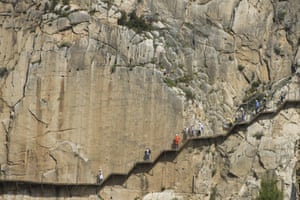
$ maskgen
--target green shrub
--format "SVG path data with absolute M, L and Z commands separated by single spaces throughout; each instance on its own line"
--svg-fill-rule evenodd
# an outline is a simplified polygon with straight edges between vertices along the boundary
M 209 200 L 216 200 L 217 193 L 217 189 L 215 185 L 214 187 L 211 188 L 211 191 Z
M 186 99 L 189 100 L 194 100 L 195 98 L 195 94 L 189 89 L 183 89 L 183 90 L 185 94 Z
M 193 80 L 193 75 L 185 75 L 177 79 L 177 82 L 188 83 Z
M 259 191 L 259 195 L 256 200 L 283 200 L 283 192 L 278 189 L 277 186 L 275 177 L 271 176 L 271 177 L 267 175 L 268 176 L 263 177 L 261 183 L 261 187 Z
M 62 0 L 63 5 L 69 5 L 70 4 L 70 0 Z
M 137 32 L 139 33 L 143 31 L 150 31 L 152 29 L 151 26 L 152 25 L 147 24 L 145 20 L 141 17 L 139 17 L 136 15 L 136 11 L 133 11 L 133 12 L 129 14 L 129 19 L 128 24 L 127 22 L 128 27 L 133 29 Z
M 261 136 L 264 136 L 263 132 L 261 131 L 259 131 L 257 132 L 252 136 L 258 140 L 259 140 L 263 137 Z
M 127 13 L 123 10 L 119 12 L 121 12 L 121 19 L 120 17 L 117 21 L 118 25 L 124 25 L 122 26 L 126 25 L 127 21 Z
M 286 11 L 284 10 L 279 10 L 277 14 L 277 17 L 279 21 L 283 21 L 285 17 L 286 13 Z
M 254 81 L 251 83 L 251 87 L 254 89 L 258 87 L 260 87 L 258 86 L 262 83 L 259 81 Z
M 58 6 L 59 0 L 52 0 L 50 6 L 50 11 L 53 11 L 56 6 L 57 4 Z
M 281 48 L 279 46 L 275 46 L 274 49 L 274 51 L 276 55 L 280 55 L 281 53 Z
M 192 29 L 194 29 L 194 25 L 192 23 L 186 22 L 185 21 L 184 25 L 189 28 Z
M 8 73 L 8 71 L 6 67 L 1 67 L 0 70 L 0 76 L 1 78 L 6 76 Z
M 238 70 L 241 71 L 243 71 L 245 67 L 246 66 L 244 66 L 240 64 L 238 66 Z
M 167 77 L 166 78 L 165 76 L 164 81 L 168 86 L 169 87 L 175 87 L 176 86 L 176 82 L 173 80 Z
M 118 19 L 118 24 L 120 25 L 127 26 L 127 27 L 132 29 L 136 31 L 137 33 L 141 33 L 143 31 L 148 31 L 152 30 L 152 26 L 148 23 L 141 17 L 139 17 L 136 15 L 136 11 L 132 11 L 127 18 L 127 14 L 125 11 L 121 11 L 121 18 Z M 129 16 L 129 20 L 128 18 Z
M 59 45 L 60 49 L 62 47 L 67 47 L 67 48 L 71 47 L 72 43 L 70 42 L 64 42 Z

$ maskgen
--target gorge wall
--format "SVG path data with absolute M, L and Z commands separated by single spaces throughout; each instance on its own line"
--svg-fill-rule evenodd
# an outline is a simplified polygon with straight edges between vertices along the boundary
M 222 133 L 222 124 L 228 117 L 232 117 L 241 103 L 255 93 L 263 93 L 272 89 L 270 100 L 278 97 L 280 87 L 300 66 L 299 42 L 300 34 L 299 16 L 300 4 L 295 0 L 288 1 L 232 0 L 225 1 L 219 0 L 127 0 L 81 0 L 43 1 L 27 0 L 22 1 L 8 0 L 0 0 L 0 118 L 1 122 L 0 137 L 0 154 L 1 180 L 28 180 L 40 182 L 67 183 L 95 183 L 98 169 L 102 168 L 106 176 L 112 173 L 126 173 L 136 162 L 142 160 L 144 148 L 151 147 L 153 157 L 157 156 L 162 150 L 170 148 L 173 136 L 186 126 L 195 125 L 200 119 L 205 127 L 205 135 Z M 271 145 L 282 139 L 275 136 L 282 134 L 281 128 L 291 123 L 299 125 L 292 117 L 286 117 L 286 123 L 280 125 L 267 134 L 275 138 Z M 259 143 L 242 138 L 241 144 L 250 143 L 259 149 L 252 158 L 258 159 L 260 154 Z M 292 149 L 299 132 L 292 132 L 288 137 L 287 142 Z M 242 146 L 225 151 L 244 157 Z M 209 167 L 200 165 L 194 172 L 203 177 Z M 238 179 L 232 179 L 238 182 L 232 190 L 237 193 L 245 185 Z M 208 191 L 216 185 L 209 181 L 205 187 Z M 234 175 L 244 178 L 250 174 L 249 170 L 243 174 Z M 277 159 L 272 165 L 282 165 L 283 160 Z M 291 187 L 292 180 L 284 178 L 284 182 Z M 271 168 L 281 172 L 277 167 L 268 167 L 264 164 L 264 170 Z M 295 152 L 288 152 L 288 157 L 293 158 Z M 202 185 L 202 179 L 198 179 L 196 185 Z M 200 198 L 208 198 L 209 192 Z M 204 157 L 211 155 L 205 153 L 201 151 Z M 141 193 L 134 191 L 133 196 Z M 222 162 L 216 171 L 222 168 Z M 220 197 L 227 196 L 220 192 Z
M 3 178 L 33 180 L 47 182 L 95 182 L 99 167 L 103 169 L 107 175 L 112 172 L 127 172 L 137 160 L 141 160 L 143 150 L 148 146 L 155 148 L 154 155 L 158 154 L 161 150 L 169 147 L 173 136 L 182 126 L 182 99 L 162 82 L 161 73 L 152 67 L 136 67 L 132 69 L 122 66 L 124 59 L 122 53 L 118 53 L 118 43 L 126 43 L 135 34 L 130 30 L 124 31 L 122 38 L 118 33 L 121 28 L 111 28 L 107 25 L 94 23 L 86 24 L 86 28 L 93 30 L 81 35 L 73 32 L 71 26 L 62 27 L 66 31 L 49 34 L 51 28 L 37 26 L 31 27 L 34 31 L 23 30 L 22 16 L 16 16 L 15 22 L 8 19 L 2 23 L 2 71 L 2 127 L 1 168 Z M 89 19 L 88 14 L 82 11 L 72 13 L 77 20 Z M 148 49 L 141 44 L 130 47 L 136 52 L 141 52 Z M 25 5 L 19 9 L 36 9 L 39 4 Z M 68 19 L 59 17 L 45 24 L 51 23 L 55 24 L 55 20 L 64 20 L 72 22 Z M 16 32 L 15 27 L 22 27 L 22 31 Z M 110 45 L 107 41 L 114 41 L 116 45 Z M 12 8 L 13 4 L 1 3 Z M 113 73 L 111 68 L 118 66 Z M 150 55 L 154 53 L 149 46 Z M 9 27 L 11 23 L 15 23 L 13 27 Z M 14 10 L 8 10 L 14 15 Z M 93 33 L 94 37 L 86 33 Z M 98 34 L 103 31 L 104 35 Z

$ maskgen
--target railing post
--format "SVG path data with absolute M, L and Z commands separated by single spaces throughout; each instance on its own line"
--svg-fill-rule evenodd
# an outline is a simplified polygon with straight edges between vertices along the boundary
M 195 176 L 193 174 L 192 181 L 192 193 L 195 193 Z

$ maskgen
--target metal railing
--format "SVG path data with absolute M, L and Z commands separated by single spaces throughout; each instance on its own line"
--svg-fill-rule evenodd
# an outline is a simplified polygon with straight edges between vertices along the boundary
M 180 145 L 179 149 L 169 149 L 161 151 L 158 155 L 149 161 L 143 162 L 148 165 L 147 169 L 154 167 L 157 162 L 164 156 L 166 156 L 168 152 L 178 155 L 189 143 L 190 141 L 197 140 L 209 140 L 213 138 L 218 140 L 218 137 L 225 138 L 222 136 L 227 136 L 234 132 L 234 128 L 238 126 L 242 123 L 246 126 L 248 126 L 254 121 L 259 118 L 256 116 L 261 116 L 270 112 L 276 113 L 283 109 L 286 104 L 293 102 L 300 103 L 300 88 L 296 88 L 292 90 L 288 88 L 288 90 L 283 101 L 280 101 L 280 99 L 274 99 L 270 101 L 266 102 L 266 106 L 254 115 L 250 115 L 247 120 L 233 124 L 229 130 L 222 133 L 209 136 L 205 135 L 201 136 L 188 138 Z M 21 180 L 0 180 L 0 182 L 6 182 L 4 181 L 15 182 L 29 183 L 31 184 L 35 183 L 39 184 L 60 185 L 84 185 L 102 187 L 108 184 L 105 183 L 112 181 L 111 179 L 119 178 L 126 179 L 133 173 L 136 168 L 143 164 L 142 154 L 139 154 L 135 160 L 133 165 L 127 173 L 111 173 L 103 180 L 101 184 L 91 183 L 79 184 L 81 183 L 40 183 L 32 181 Z
M 223 124 L 223 128 L 224 132 L 222 133 L 223 135 L 225 131 L 226 133 L 230 128 L 236 124 L 244 123 L 248 123 L 252 121 L 256 116 L 263 112 L 276 112 L 285 102 L 294 101 L 300 101 L 300 87 L 298 88 L 289 89 L 288 87 L 286 91 L 284 91 L 284 95 L 282 98 L 280 93 L 274 96 L 270 99 L 265 101 L 264 103 L 261 99 L 260 102 L 260 106 L 256 111 L 255 105 L 253 105 L 253 103 L 254 99 L 250 100 L 253 102 L 249 103 L 250 101 L 244 103 L 239 107 L 243 107 L 245 110 L 245 114 L 244 119 L 241 119 L 240 115 L 238 112 L 240 112 L 239 109 L 236 114 L 232 119 L 232 122 L 224 122 Z

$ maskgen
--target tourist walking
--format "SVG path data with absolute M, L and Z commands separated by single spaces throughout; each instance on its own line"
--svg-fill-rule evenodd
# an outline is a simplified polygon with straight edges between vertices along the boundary
M 150 160 L 151 152 L 150 148 L 146 148 L 145 152 L 144 153 L 144 160 L 146 161 Z
M 199 127 L 197 128 L 199 128 L 198 132 L 198 136 L 201 136 L 203 134 L 204 128 L 202 123 L 200 121 L 198 125 Z
M 102 169 L 99 169 L 98 176 L 98 184 L 100 184 L 103 180 L 103 176 Z
M 180 141 L 180 136 L 177 134 L 176 133 L 174 140 L 174 148 L 177 149 L 178 149 Z
M 286 92 L 283 90 L 282 92 L 281 90 L 280 99 L 280 103 L 284 103 L 283 102 L 286 96 Z
M 256 98 L 255 103 L 255 109 L 256 115 L 259 111 L 260 107 L 260 103 Z

